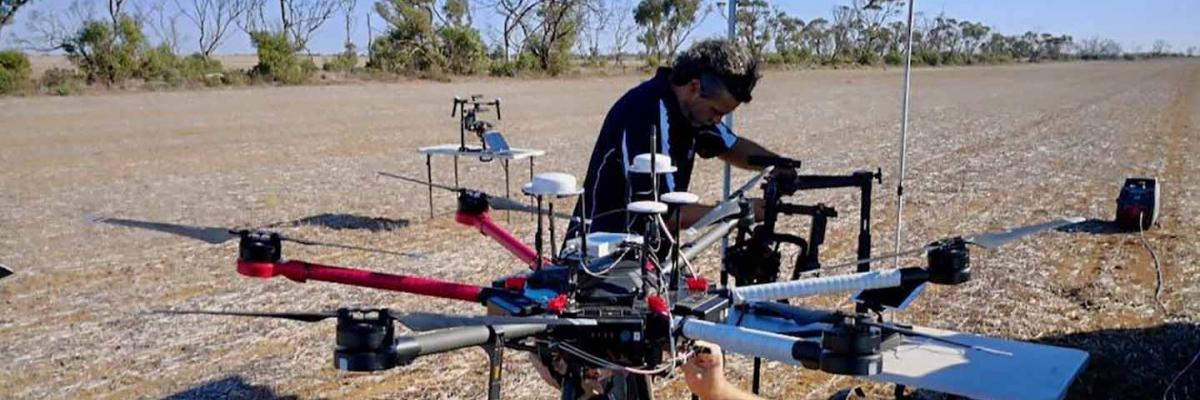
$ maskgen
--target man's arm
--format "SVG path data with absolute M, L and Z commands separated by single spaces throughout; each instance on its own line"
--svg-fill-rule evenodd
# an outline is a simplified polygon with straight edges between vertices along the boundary
M 776 157 L 779 155 L 771 151 L 747 138 L 738 138 L 733 148 L 729 151 L 719 156 L 720 159 L 732 165 L 741 169 L 752 170 L 760 170 L 764 168 L 757 166 L 751 166 L 748 160 L 752 156 L 759 156 Z

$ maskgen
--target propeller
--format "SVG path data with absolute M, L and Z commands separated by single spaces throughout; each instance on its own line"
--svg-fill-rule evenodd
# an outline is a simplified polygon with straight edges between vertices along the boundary
M 401 180 L 422 185 L 428 185 L 440 189 L 458 193 L 471 192 L 480 193 L 486 197 L 489 205 L 492 209 L 523 212 L 535 214 L 539 213 L 538 208 L 507 197 L 499 196 L 495 196 L 481 191 L 438 184 L 428 182 L 413 178 L 381 171 L 377 173 L 378 175 Z M 552 216 L 562 219 L 571 219 L 570 215 L 556 212 Z M 548 212 L 542 209 L 541 214 L 548 214 Z
M 508 325 L 591 326 L 597 325 L 598 321 L 591 319 L 557 318 L 547 317 L 482 316 L 468 316 L 418 312 L 416 313 L 389 313 L 391 319 L 398 322 L 412 330 L 419 332 L 458 327 Z M 240 311 L 198 310 L 153 310 L 151 314 L 237 316 L 246 317 L 283 319 L 304 322 L 316 322 L 338 317 L 338 312 L 262 312 Z
M 474 326 L 505 325 L 530 324 L 558 326 L 568 325 L 573 326 L 593 326 L 598 324 L 597 320 L 589 319 L 559 318 L 545 317 L 486 316 L 463 316 L 429 313 L 407 313 L 396 318 L 399 322 L 415 331 L 425 331 L 457 327 Z
M 284 319 L 305 322 L 318 322 L 326 319 L 338 317 L 336 312 L 313 313 L 293 312 L 249 312 L 227 311 L 201 310 L 153 310 L 152 314 L 193 315 L 210 315 L 233 316 Z
M 0 279 L 2 279 L 13 274 L 13 271 L 5 265 L 1 264 L 0 265 Z
M 237 238 L 249 231 L 218 227 L 206 227 L 119 218 L 111 218 L 100 216 L 89 219 L 93 223 L 100 223 L 154 231 L 171 234 L 205 242 L 209 244 L 221 244 Z M 280 235 L 281 240 L 303 245 L 328 247 L 408 257 L 420 258 L 421 256 L 413 254 L 328 242 L 316 241 L 296 238 Z
M 992 250 L 1023 237 L 1064 226 L 1085 221 L 1080 217 L 1066 217 L 1043 223 L 1012 228 L 1008 228 L 998 231 L 967 236 L 964 240 L 968 243 L 977 245 L 986 249 Z M 835 269 L 853 266 L 917 254 L 922 254 L 941 246 L 935 243 L 921 247 L 898 252 L 826 267 L 822 269 Z
M 885 333 L 894 332 L 906 336 L 923 338 L 958 347 L 1000 355 L 1012 356 L 1012 353 L 953 340 L 916 331 L 910 328 L 890 323 L 872 321 L 869 316 L 862 314 L 850 314 L 836 311 L 832 312 L 806 309 L 781 303 L 769 302 L 754 302 L 751 307 L 752 312 L 765 311 L 770 314 L 791 320 L 799 326 L 804 326 L 816 323 L 835 324 L 845 323 L 847 319 L 854 317 L 854 322 L 879 328 Z

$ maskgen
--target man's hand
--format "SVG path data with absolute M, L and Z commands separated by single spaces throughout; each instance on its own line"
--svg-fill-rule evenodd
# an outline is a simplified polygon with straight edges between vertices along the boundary
M 698 341 L 694 343 L 697 353 L 682 367 L 685 374 L 685 382 L 692 393 L 704 400 L 717 399 L 719 394 L 728 383 L 724 378 L 722 354 L 720 348 L 710 343 Z
M 696 341 L 693 345 L 699 350 L 683 367 L 686 383 L 690 391 L 703 400 L 756 400 L 760 398 L 735 387 L 726 381 L 723 370 L 723 356 L 719 347 L 711 343 Z

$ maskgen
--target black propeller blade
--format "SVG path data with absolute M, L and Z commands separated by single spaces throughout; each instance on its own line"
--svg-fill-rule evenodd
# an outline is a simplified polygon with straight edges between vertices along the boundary
M 988 249 L 993 249 L 1026 236 L 1068 225 L 1085 221 L 1079 217 L 1071 217 L 1069 218 L 1062 218 L 1039 224 L 1025 226 L 1006 229 L 1001 231 L 979 234 L 967 237 L 966 241 Z
M 964 240 L 969 243 L 977 245 L 986 249 L 992 250 L 1011 242 L 1030 235 L 1072 224 L 1081 222 L 1085 219 L 1078 217 L 1069 217 L 1054 220 L 1049 222 L 1006 229 L 1001 231 L 978 234 L 966 237 Z M 939 246 L 927 245 L 922 247 L 850 262 L 826 267 L 822 269 L 834 269 L 854 266 L 905 256 L 924 253 Z
M 390 173 L 386 172 L 377 172 L 378 175 L 401 180 L 422 185 L 429 185 L 444 190 L 459 193 L 469 191 L 483 194 L 487 198 L 489 206 L 493 209 L 500 210 L 524 212 L 534 214 L 538 213 L 537 207 L 531 206 L 510 198 L 501 196 L 495 196 L 481 191 L 437 184 L 433 184 L 418 179 Z M 555 212 L 553 216 L 562 219 L 570 219 L 571 215 Z M 547 210 L 542 210 L 541 214 L 548 214 Z
M 234 316 L 284 319 L 305 322 L 318 322 L 327 319 L 337 317 L 337 313 L 332 312 L 322 313 L 279 312 L 248 312 L 226 311 L 194 310 L 155 310 L 150 313 L 159 314 L 190 315 L 211 315 Z
M 100 217 L 91 218 L 92 223 L 101 223 L 154 231 L 171 234 L 205 242 L 211 244 L 221 244 L 240 237 L 240 235 L 250 231 L 244 230 L 238 230 L 221 227 L 206 227 L 119 218 Z M 420 258 L 419 255 L 358 246 L 293 238 L 284 235 L 280 235 L 281 240 L 303 245 L 328 247 L 399 256 Z
M 772 302 L 754 302 L 752 310 L 757 313 L 764 312 L 792 320 L 799 326 L 803 326 L 815 323 L 837 324 L 842 323 L 852 316 L 852 314 L 807 309 L 785 304 Z M 958 347 L 995 354 L 1012 356 L 1012 354 L 1008 352 L 970 344 L 951 339 L 944 338 L 919 332 L 909 328 L 890 323 L 872 321 L 863 314 L 854 320 L 858 323 L 876 327 L 885 332 L 895 332 L 905 336 L 923 338 Z
M 211 244 L 220 244 L 240 237 L 228 228 L 193 226 L 118 218 L 97 217 L 90 220 L 95 223 L 101 223 L 155 231 L 172 234 L 202 241 Z
M 490 316 L 462 316 L 428 313 L 409 313 L 395 317 L 399 322 L 415 331 L 425 331 L 457 327 L 503 325 L 547 325 L 560 326 L 564 325 L 587 326 L 597 325 L 597 320 L 583 319 L 536 317 Z
M 597 325 L 597 320 L 542 317 L 484 316 L 476 316 L 454 315 L 431 313 L 396 313 L 392 312 L 391 318 L 412 330 L 420 332 L 449 328 L 478 326 L 517 325 L 536 325 L 559 326 L 567 325 L 584 326 Z M 338 312 L 319 312 L 315 313 L 295 312 L 261 312 L 239 311 L 191 310 L 153 310 L 152 314 L 233 316 L 284 319 L 305 322 L 317 322 L 338 316 Z
M 13 274 L 13 271 L 5 265 L 1 264 L 0 265 L 0 279 L 2 279 Z
M 868 321 L 864 320 L 859 322 L 861 323 L 879 328 L 885 332 L 889 331 L 898 333 L 905 336 L 918 337 L 950 345 L 967 349 L 985 352 L 998 355 L 1012 356 L 1012 353 L 987 347 L 975 345 L 919 332 L 909 328 L 895 325 L 896 324 Z

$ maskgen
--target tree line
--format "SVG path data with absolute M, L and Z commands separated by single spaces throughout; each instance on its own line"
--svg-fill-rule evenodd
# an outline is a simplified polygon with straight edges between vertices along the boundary
M 29 32 L 16 41 L 28 49 L 64 52 L 74 69 L 50 69 L 36 85 L 54 93 L 71 93 L 83 85 L 121 86 L 133 82 L 152 82 L 173 86 L 189 84 L 219 85 L 252 82 L 304 83 L 320 69 L 340 73 L 391 76 L 398 74 L 432 77 L 481 74 L 508 76 L 527 74 L 558 75 L 581 66 L 625 66 L 636 58 L 636 67 L 665 65 L 690 40 L 700 24 L 709 18 L 728 19 L 725 1 L 701 0 L 376 0 L 366 21 L 381 20 L 384 26 L 370 34 L 364 64 L 353 38 L 357 0 L 177 0 L 168 1 L 72 0 L 64 9 L 48 12 L 34 9 L 23 16 Z M 907 32 L 903 0 L 852 0 L 832 8 L 830 15 L 810 18 L 790 15 L 768 0 L 737 0 L 737 39 L 768 64 L 781 66 L 901 64 Z M 1068 35 L 1030 31 L 1018 34 L 1003 34 L 987 24 L 947 16 L 918 14 L 913 33 L 913 62 L 934 65 L 1178 56 L 1164 40 L 1155 43 L 1151 52 L 1127 51 L 1114 41 L 1102 38 L 1075 39 Z M 224 42 L 234 35 L 245 35 L 257 50 L 258 64 L 248 71 L 228 71 L 214 55 Z M 327 59 L 319 69 L 308 51 L 311 38 L 321 27 L 331 23 L 345 25 L 344 51 Z M 21 53 L 0 53 L 0 92 L 28 81 L 28 60 Z M 21 9 L 42 0 L 0 0 L 0 39 Z M 471 15 L 493 13 L 498 26 L 480 27 Z M 197 51 L 184 57 L 179 50 L 185 30 Z

